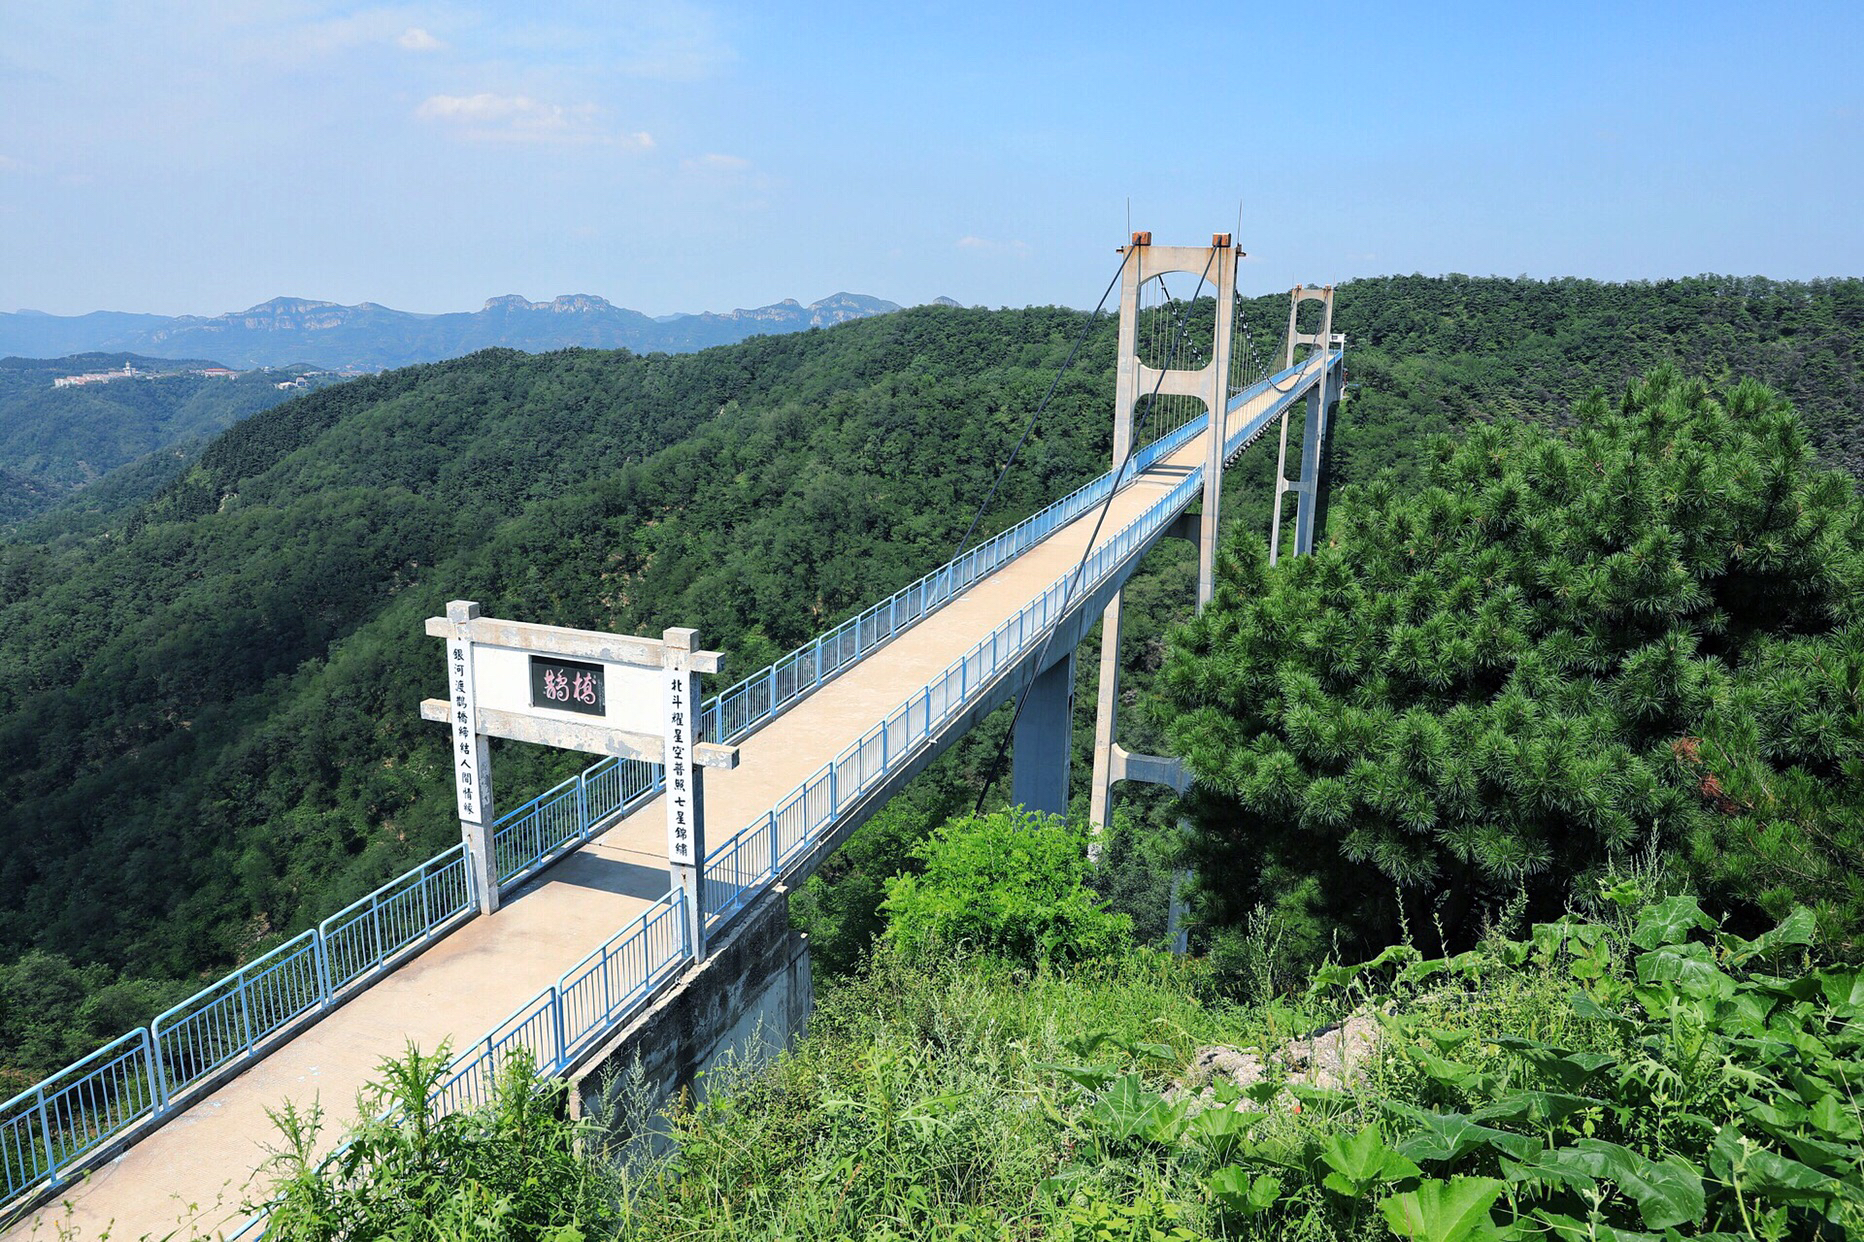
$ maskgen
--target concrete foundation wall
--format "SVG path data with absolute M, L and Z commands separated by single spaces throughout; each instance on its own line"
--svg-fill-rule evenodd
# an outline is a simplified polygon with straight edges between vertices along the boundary
M 804 1034 L 813 999 L 807 940 L 789 927 L 788 889 L 780 886 L 763 895 L 737 916 L 711 948 L 708 958 L 613 1038 L 571 1071 L 570 1115 L 631 1116 L 647 1121 L 688 1086 L 703 1099 L 706 1073 L 724 1065 L 762 1065 Z M 637 1058 L 646 1099 L 621 1100 Z

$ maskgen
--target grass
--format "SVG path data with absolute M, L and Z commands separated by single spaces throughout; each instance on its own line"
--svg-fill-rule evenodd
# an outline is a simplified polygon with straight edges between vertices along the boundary
M 684 1095 L 663 1122 L 674 1142 L 650 1155 L 617 1123 L 562 1121 L 554 1087 L 516 1073 L 491 1109 L 444 1119 L 410 1111 L 432 1059 L 411 1054 L 386 1068 L 385 1104 L 401 1101 L 407 1121 L 365 1128 L 338 1162 L 319 1171 L 286 1142 L 272 1236 L 282 1239 L 822 1239 L 1428 1239 L 1432 1242 L 1841 1238 L 1864 1227 L 1864 1144 L 1856 1098 L 1864 1083 L 1864 974 L 1810 962 L 1811 919 L 1800 914 L 1753 942 L 1722 934 L 1686 895 L 1653 902 L 1624 884 L 1596 922 L 1573 917 L 1442 960 L 1397 945 L 1366 965 L 1323 967 L 1304 994 L 1237 1004 L 1212 963 L 1136 949 L 1067 966 L 882 946 L 863 972 L 823 995 L 808 1037 L 770 1066 L 717 1071 L 701 1103 Z M 1218 1081 L 1198 1103 L 1193 1061 L 1213 1044 L 1266 1053 L 1351 1014 L 1377 1025 L 1378 1045 L 1343 1091 L 1303 1083 L 1276 1066 L 1255 1086 Z

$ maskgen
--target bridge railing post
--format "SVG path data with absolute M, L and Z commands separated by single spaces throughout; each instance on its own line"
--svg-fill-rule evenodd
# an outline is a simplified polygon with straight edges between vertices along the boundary
M 241 1016 L 245 1051 L 250 1057 L 253 1049 L 252 1023 L 246 978 L 243 969 L 236 974 L 237 987 L 236 991 L 239 1011 Z
M 552 1018 L 553 1040 L 555 1049 L 553 1070 L 560 1072 L 566 1066 L 568 1050 L 565 1035 L 564 1009 L 561 989 L 553 983 L 549 989 L 549 1007 Z
M 35 1092 L 36 1108 L 40 1121 L 47 1167 L 47 1178 L 55 1184 L 58 1178 L 54 1131 L 46 1101 L 44 1090 L 42 1084 Z
M 150 1049 L 150 1072 L 155 1114 L 159 1115 L 166 1112 L 170 1104 L 170 1095 L 162 1044 L 159 1032 L 152 1023 L 149 1029 Z
M 317 929 L 313 940 L 315 961 L 320 989 L 320 1008 L 328 1009 L 333 1005 L 334 991 L 330 966 L 327 941 L 321 929 Z M 423 911 L 425 916 L 425 884 L 423 884 Z

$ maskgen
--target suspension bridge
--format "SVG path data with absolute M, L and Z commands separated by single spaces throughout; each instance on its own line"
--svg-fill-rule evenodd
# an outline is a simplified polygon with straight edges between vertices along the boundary
M 496 819 L 477 853 L 467 839 L 0 1107 L 0 1210 L 5 1242 L 69 1229 L 77 1236 L 260 1235 L 267 1219 L 250 1179 L 278 1135 L 267 1111 L 288 1100 L 325 1109 L 327 1145 L 358 1115 L 358 1095 L 386 1055 L 448 1043 L 456 1055 L 436 1095 L 443 1109 L 487 1100 L 502 1066 L 522 1049 L 547 1073 L 575 1077 L 623 1052 L 652 1010 L 696 989 L 713 988 L 724 1026 L 743 1016 L 707 972 L 747 923 L 746 911 L 798 884 L 875 810 L 987 714 L 1013 701 L 1011 801 L 1045 812 L 1066 810 L 1076 648 L 1101 625 L 1101 670 L 1090 819 L 1107 824 L 1114 783 L 1129 779 L 1185 787 L 1175 760 L 1129 753 L 1117 744 L 1120 591 L 1147 552 L 1165 537 L 1186 537 L 1198 546 L 1198 608 L 1212 594 L 1224 467 L 1278 427 L 1272 554 L 1304 554 L 1314 546 L 1328 429 L 1343 386 L 1343 341 L 1332 332 L 1332 289 L 1296 288 L 1272 359 L 1237 337 L 1236 250 L 1224 234 L 1207 247 L 1158 247 L 1140 233 L 1122 250 L 1112 469 L 704 703 L 702 737 L 738 748 L 738 766 L 706 776 L 705 813 L 715 838 L 689 884 L 670 879 L 662 767 L 613 756 Z M 1205 297 L 1216 310 L 1207 336 L 1191 333 L 1189 308 Z M 1170 297 L 1166 280 L 1197 281 L 1189 300 Z M 1287 498 L 1294 497 L 1291 538 L 1281 531 Z

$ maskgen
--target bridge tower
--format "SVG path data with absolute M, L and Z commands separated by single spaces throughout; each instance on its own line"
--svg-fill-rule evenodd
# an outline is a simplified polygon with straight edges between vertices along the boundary
M 1120 472 L 1133 450 L 1134 412 L 1140 402 L 1159 395 L 1180 394 L 1201 400 L 1211 420 L 1200 518 L 1194 533 L 1184 525 L 1172 532 L 1192 540 L 1198 547 L 1197 607 L 1200 613 L 1213 596 L 1233 333 L 1237 263 L 1242 256 L 1228 234 L 1214 234 L 1210 248 L 1152 246 L 1149 233 L 1133 233 L 1123 274 L 1116 380 L 1113 463 Z M 1103 612 L 1093 777 L 1090 792 L 1091 856 L 1099 856 L 1098 835 L 1110 821 L 1112 785 L 1119 780 L 1135 780 L 1167 785 L 1182 793 L 1189 779 L 1177 760 L 1128 752 L 1115 741 L 1118 709 L 1122 595 L 1116 594 Z M 1208 363 L 1200 369 L 1156 369 L 1138 358 L 1140 291 L 1148 281 L 1176 272 L 1208 277 L 1216 292 L 1213 334 Z
M 1274 504 L 1269 546 L 1271 566 L 1279 561 L 1285 496 L 1292 491 L 1296 496 L 1294 556 L 1312 553 L 1322 491 L 1321 471 L 1324 448 L 1340 395 L 1331 382 L 1331 371 L 1324 373 L 1321 383 L 1307 392 L 1298 480 L 1287 479 L 1289 412 L 1282 412 Z M 1295 366 L 1297 348 L 1306 344 L 1324 352 L 1337 344 L 1332 328 L 1335 289 L 1330 285 L 1324 287 L 1296 286 L 1291 291 L 1290 313 L 1283 351 L 1283 368 Z M 1316 334 L 1298 331 L 1299 310 L 1304 301 L 1319 301 L 1322 305 L 1320 329 Z
M 1116 593 L 1103 615 L 1093 777 L 1090 792 L 1090 857 L 1099 857 L 1099 837 L 1111 821 L 1112 784 L 1123 779 L 1164 785 L 1183 795 L 1192 780 L 1180 759 L 1131 753 L 1117 743 L 1121 598 Z M 1297 496 L 1293 555 L 1311 554 L 1324 495 L 1324 446 L 1341 395 L 1329 372 L 1307 394 L 1297 481 L 1287 479 L 1288 410 L 1282 414 L 1270 556 L 1272 565 L 1278 558 L 1284 497 L 1291 491 Z M 1161 384 L 1159 373 L 1136 362 L 1137 284 L 1161 265 L 1129 265 L 1122 306 L 1114 455 L 1116 466 L 1131 449 L 1131 410 L 1142 383 L 1156 384 L 1159 392 L 1190 391 L 1189 382 L 1169 376 Z M 1196 608 L 1201 613 L 1214 594 L 1214 564 L 1227 425 L 1218 415 L 1205 469 L 1203 512 L 1194 531 L 1188 528 L 1189 514 L 1172 533 L 1193 540 L 1200 550 Z M 1284 369 L 1295 365 L 1298 346 L 1325 350 L 1340 347 L 1344 340 L 1332 332 L 1333 287 L 1296 286 L 1291 292 L 1289 325 L 1280 354 Z M 1230 291 L 1219 295 L 1213 367 L 1220 356 L 1227 375 L 1234 300 L 1234 259 L 1229 260 Z M 1186 948 L 1181 893 L 1188 872 L 1174 874 L 1169 925 L 1174 950 Z M 1304 301 L 1322 302 L 1319 332 L 1299 331 L 1299 309 Z M 1220 377 L 1208 393 L 1197 391 L 1211 411 L 1225 411 L 1229 393 Z M 1146 234 L 1135 234 L 1134 247 L 1143 247 Z

